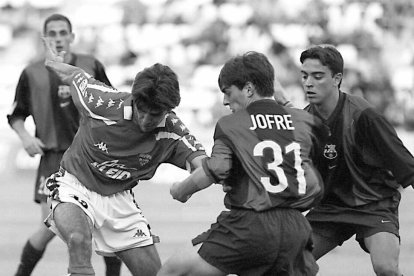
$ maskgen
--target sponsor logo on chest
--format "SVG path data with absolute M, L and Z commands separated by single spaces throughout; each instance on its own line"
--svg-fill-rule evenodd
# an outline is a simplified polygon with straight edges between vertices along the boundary
M 120 180 L 124 180 L 130 178 L 131 178 L 131 171 L 136 170 L 135 168 L 130 168 L 124 165 L 119 163 L 119 160 L 113 160 L 109 161 L 106 161 L 101 163 L 95 162 L 92 163 L 92 166 L 96 167 L 96 168 L 110 178 Z
M 142 153 L 138 155 L 139 164 L 142 166 L 144 166 L 150 162 L 152 158 L 152 156 L 148 154 Z

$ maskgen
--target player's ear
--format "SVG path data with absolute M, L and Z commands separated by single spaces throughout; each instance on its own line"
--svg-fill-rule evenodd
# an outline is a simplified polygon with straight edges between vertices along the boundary
M 342 73 L 338 73 L 334 75 L 334 79 L 336 87 L 337 86 L 339 86 L 342 81 L 343 75 Z
M 250 82 L 247 82 L 244 87 L 246 89 L 247 95 L 248 97 L 252 97 L 254 93 L 253 94 L 254 89 L 254 85 Z
M 72 32 L 70 35 L 70 42 L 73 43 L 75 38 L 75 34 Z

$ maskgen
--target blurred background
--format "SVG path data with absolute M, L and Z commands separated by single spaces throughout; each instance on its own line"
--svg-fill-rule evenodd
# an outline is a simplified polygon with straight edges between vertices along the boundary
M 300 83 L 299 58 L 301 51 L 311 44 L 329 43 L 338 47 L 345 59 L 345 78 L 341 88 L 346 92 L 363 96 L 382 112 L 394 125 L 410 128 L 414 126 L 414 2 L 410 0 L 303 0 L 299 1 L 281 0 L 261 0 L 257 1 L 237 0 L 74 0 L 0 0 L 0 92 L 3 99 L 0 103 L 0 133 L 7 146 L 0 149 L 0 157 L 11 154 L 17 158 L 19 166 L 29 166 L 38 160 L 25 158 L 26 154 L 13 151 L 13 143 L 19 142 L 7 124 L 5 116 L 11 107 L 19 75 L 27 63 L 41 57 L 43 50 L 40 40 L 43 21 L 50 13 L 59 12 L 68 16 L 72 22 L 76 40 L 72 46 L 74 51 L 93 54 L 106 65 L 108 75 L 114 86 L 121 90 L 129 91 L 135 74 L 140 70 L 157 62 L 168 64 L 178 73 L 182 92 L 182 103 L 179 108 L 180 115 L 190 128 L 212 128 L 218 117 L 227 112 L 221 105 L 222 96 L 217 87 L 217 78 L 219 70 L 228 57 L 250 50 L 255 50 L 267 54 L 275 68 L 277 78 L 285 89 L 290 100 L 300 107 L 306 104 Z M 9 162 L 0 167 L 14 164 Z
M 106 65 L 108 77 L 118 89 L 129 91 L 133 78 L 138 71 L 157 62 L 168 64 L 177 72 L 180 79 L 182 94 L 182 103 L 179 108 L 180 116 L 191 127 L 211 129 L 217 118 L 227 111 L 221 105 L 222 96 L 217 87 L 217 78 L 219 70 L 228 57 L 250 50 L 260 51 L 268 55 L 274 65 L 277 78 L 285 89 L 290 100 L 300 107 L 306 105 L 300 82 L 299 59 L 301 51 L 311 44 L 330 43 L 338 47 L 344 57 L 346 70 L 342 88 L 345 92 L 362 95 L 388 117 L 394 125 L 410 128 L 414 126 L 414 2 L 410 0 L 303 0 L 299 1 L 281 0 L 261 0 L 257 1 L 237 0 L 74 0 L 0 0 L 0 92 L 3 99 L 0 103 L 0 134 L 6 146 L 0 148 L 0 158 L 7 157 L 10 153 L 17 158 L 19 166 L 30 166 L 37 159 L 27 159 L 25 153 L 14 152 L 14 143 L 19 142 L 7 124 L 5 116 L 11 107 L 19 75 L 27 63 L 41 57 L 43 50 L 40 40 L 42 25 L 45 18 L 53 12 L 63 13 L 71 19 L 75 36 L 74 51 L 93 54 Z M 14 164 L 9 162 L 1 167 Z
M 105 66 L 108 76 L 114 86 L 120 90 L 128 91 L 137 72 L 157 62 L 167 64 L 178 73 L 183 101 L 177 111 L 190 130 L 210 149 L 214 124 L 219 117 L 228 112 L 222 105 L 222 95 L 217 86 L 218 73 L 224 62 L 231 56 L 253 50 L 265 53 L 274 65 L 277 78 L 286 91 L 289 99 L 298 107 L 304 107 L 306 103 L 300 83 L 299 57 L 301 52 L 311 44 L 329 43 L 338 47 L 345 60 L 345 78 L 342 83 L 342 91 L 363 96 L 385 115 L 405 138 L 412 151 L 414 120 L 414 0 L 299 0 L 115 0 L 0 0 L 0 110 L 0 174 L 10 176 L 3 181 L 2 188 L 15 184 L 24 186 L 9 191 L 0 198 L 3 203 L 7 195 L 22 198 L 18 200 L 7 198 L 11 208 L 16 204 L 35 208 L 32 198 L 34 174 L 39 158 L 29 158 L 23 149 L 17 136 L 7 124 L 6 115 L 11 108 L 18 79 L 21 72 L 28 63 L 42 57 L 43 49 L 40 39 L 44 18 L 55 12 L 64 13 L 72 22 L 76 40 L 72 46 L 73 52 L 94 54 Z M 13 270 L 22 243 L 31 230 L 27 229 L 21 233 L 22 239 L 12 251 L 11 265 Z M 167 169 L 156 175 L 155 181 L 160 183 L 171 181 L 171 175 Z M 207 201 L 206 210 L 221 201 L 222 194 L 216 193 Z M 16 214 L 11 209 L 4 214 L 8 221 L 16 221 Z M 9 234 L 15 234 L 13 226 L 9 226 Z M 12 179 L 17 176 L 22 177 L 18 182 Z M 407 249 L 414 251 L 414 244 Z

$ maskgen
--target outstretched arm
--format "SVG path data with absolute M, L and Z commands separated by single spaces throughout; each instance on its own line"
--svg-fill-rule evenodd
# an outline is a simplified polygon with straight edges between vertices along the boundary
M 181 202 L 186 202 L 191 196 L 193 194 L 208 187 L 213 183 L 204 171 L 203 167 L 199 167 L 190 174 L 184 181 L 174 183 L 170 188 L 170 192 L 173 198 Z
M 55 45 L 54 46 L 55 42 L 49 39 L 43 37 L 42 40 L 45 47 L 45 66 L 56 72 L 63 81 L 67 83 L 70 78 L 75 71 L 80 70 L 80 68 L 67 64 L 63 62 L 64 52 L 57 53 Z

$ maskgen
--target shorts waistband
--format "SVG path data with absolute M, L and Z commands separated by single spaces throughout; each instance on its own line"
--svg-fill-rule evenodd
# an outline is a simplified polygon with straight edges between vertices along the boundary
M 60 167 L 59 170 L 59 174 L 63 177 L 67 177 L 77 181 L 78 182 L 79 182 L 77 178 L 75 178 L 77 177 L 73 175 L 66 171 L 64 168 Z

